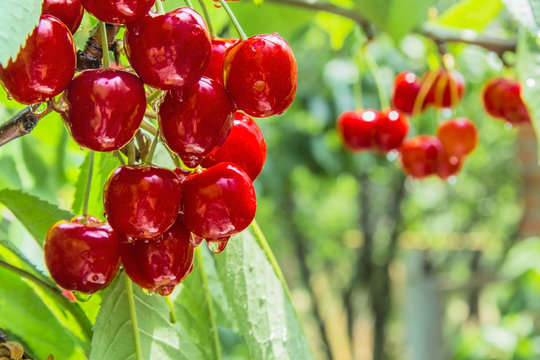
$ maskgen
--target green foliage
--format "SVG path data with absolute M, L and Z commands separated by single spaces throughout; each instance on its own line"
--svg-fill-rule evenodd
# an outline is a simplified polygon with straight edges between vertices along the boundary
M 539 9 L 540 3 L 538 0 L 502 0 L 506 6 L 509 12 L 514 18 L 518 22 L 523 26 L 529 31 L 531 35 L 536 36 L 539 29 L 539 18 L 535 14 L 537 10 L 533 11 L 533 9 Z
M 438 24 L 450 27 L 459 28 L 464 28 L 478 31 L 483 29 L 496 18 L 503 6 L 502 0 L 462 0 L 447 10 L 437 19 L 434 21 Z

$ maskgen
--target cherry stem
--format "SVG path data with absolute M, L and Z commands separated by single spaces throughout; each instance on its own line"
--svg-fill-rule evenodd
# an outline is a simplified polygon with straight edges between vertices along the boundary
M 212 39 L 216 36 L 215 31 L 212 24 L 211 19 L 209 15 L 208 11 L 205 4 L 204 5 L 204 0 L 198 0 L 204 15 L 209 32 Z
M 163 92 L 162 90 L 158 90 L 154 92 L 147 97 L 147 102 L 148 104 L 152 104 L 155 100 L 163 94 Z
M 89 199 L 92 181 L 94 164 L 94 151 L 90 151 L 89 158 L 88 173 L 85 191 L 83 206 L 82 212 L 84 217 L 88 215 L 88 211 Z
M 157 129 L 153 124 L 148 121 L 143 120 L 143 121 L 139 127 L 149 132 L 154 135 L 157 133 Z
M 433 84 L 437 77 L 437 72 L 433 71 L 428 71 L 427 73 L 428 75 L 423 79 L 422 84 L 415 100 L 413 107 L 413 115 L 420 114 L 425 100 L 428 93 Z
M 245 33 L 234 14 L 225 0 L 219 0 L 220 4 L 227 13 L 240 38 L 242 41 L 247 39 L 247 37 Z
M 102 67 L 105 68 L 109 68 L 109 61 L 108 42 L 106 24 L 105 22 L 101 21 L 100 22 L 101 33 L 102 43 Z
M 176 313 L 173 302 L 171 300 L 169 296 L 165 296 L 164 298 L 169 308 L 170 312 L 170 322 L 174 324 L 175 323 L 178 321 L 177 318 Z
M 159 129 L 157 129 L 154 138 L 152 142 L 147 156 L 144 162 L 149 165 L 151 165 L 153 157 L 154 156 L 158 141 L 159 137 Z
M 193 8 L 193 6 L 190 0 L 184 0 L 184 1 L 186 5 L 187 6 L 191 8 Z
M 118 150 L 117 150 L 113 152 L 114 156 L 118 159 L 121 164 L 121 165 L 125 165 L 126 164 L 121 154 Z
M 143 360 L 140 341 L 140 336 L 139 332 L 137 316 L 136 312 L 135 301 L 133 291 L 133 286 L 132 282 L 129 277 L 125 274 L 126 283 L 126 287 L 129 305 L 129 310 L 132 324 L 135 346 L 137 360 Z
M 165 12 L 163 5 L 161 0 L 157 0 L 155 4 L 156 4 L 157 12 L 159 14 L 164 14 Z
M 380 75 L 380 70 L 376 62 L 372 56 L 370 51 L 368 47 L 369 43 L 365 45 L 363 51 L 365 60 L 368 67 L 374 79 L 378 93 L 381 109 L 386 109 L 390 107 L 390 103 L 384 87 L 384 85 Z
M 132 139 L 128 144 L 127 146 L 128 160 L 128 164 L 131 165 L 135 164 L 136 152 L 135 145 Z
M 357 82 L 353 84 L 353 94 L 355 106 L 358 109 L 363 109 L 362 87 L 361 81 L 362 81 L 360 76 Z

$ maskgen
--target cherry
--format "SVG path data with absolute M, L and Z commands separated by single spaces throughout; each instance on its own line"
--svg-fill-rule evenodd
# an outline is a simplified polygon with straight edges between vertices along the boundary
M 15 60 L 9 60 L 5 68 L 0 65 L 0 80 L 9 94 L 18 102 L 24 104 L 31 104 L 41 102 L 62 92 L 75 74 L 76 58 L 75 47 L 72 36 L 66 25 L 56 18 L 50 15 L 42 15 L 38 25 L 27 39 L 26 43 L 17 56 Z
M 239 109 L 254 117 L 267 117 L 283 113 L 291 104 L 295 97 L 297 86 L 297 66 L 295 58 L 289 45 L 275 32 L 274 34 L 257 35 L 249 38 L 229 48 L 226 53 L 223 67 L 224 71 L 224 83 Z
M 409 122 L 406 116 L 395 110 L 391 109 L 387 109 L 379 112 L 378 120 L 374 123 L 373 135 L 372 136 L 374 147 L 380 152 L 387 152 L 391 150 L 399 148 L 409 132 Z
M 496 118 L 503 119 L 512 124 L 530 123 L 531 119 L 528 110 L 521 97 L 521 85 L 519 82 L 506 78 L 501 77 L 492 79 L 485 84 L 483 91 L 483 101 L 484 107 L 487 113 Z
M 209 241 L 222 239 L 243 231 L 253 221 L 256 211 L 256 198 L 254 189 L 250 178 L 241 168 L 231 163 L 220 163 L 200 172 L 186 177 L 182 184 L 183 191 L 182 206 L 183 211 L 181 218 L 188 229 L 196 235 L 204 238 Z
M 156 292 L 163 296 L 167 296 L 173 291 L 175 286 L 181 282 L 188 274 L 193 262 L 193 255 L 194 249 L 190 242 L 191 234 L 179 219 L 159 238 L 139 241 L 123 241 L 120 246 L 120 254 L 122 263 L 125 270 L 130 279 L 143 288 L 152 292 Z
M 421 83 L 415 74 L 411 72 L 402 72 L 395 77 L 393 84 L 392 94 L 391 98 L 394 108 L 407 115 L 413 115 L 414 107 L 416 99 L 421 88 Z
M 80 0 L 87 11 L 98 19 L 104 22 L 116 24 L 126 24 L 137 20 L 149 12 L 149 11 L 154 4 L 156 0 L 117 0 L 113 1 L 109 0 Z
M 216 37 L 211 40 L 212 47 L 211 48 L 211 58 L 205 73 L 204 76 L 211 78 L 223 85 L 223 66 L 225 54 L 225 51 L 230 47 L 239 41 L 239 39 L 233 38 L 225 39 Z
M 232 128 L 234 115 L 234 105 L 225 89 L 215 81 L 203 76 L 195 85 L 187 89 L 175 89 L 168 92 L 159 109 L 159 125 L 163 136 L 169 147 L 180 156 L 185 165 L 192 168 L 198 166 L 202 158 L 210 153 L 216 145 L 222 145 Z
M 173 171 L 177 176 L 180 182 L 182 182 L 184 178 L 191 174 L 193 172 L 190 170 L 179 168 L 175 168 Z
M 149 14 L 137 21 L 127 25 L 127 30 L 124 37 L 124 45 L 128 59 L 133 68 L 146 84 L 152 87 L 166 90 L 178 87 L 188 87 L 194 85 L 204 73 L 210 60 L 211 50 L 210 36 L 207 27 L 200 15 L 190 8 L 183 7 L 162 15 Z
M 44 0 L 42 7 L 42 14 L 48 14 L 56 17 L 62 21 L 70 30 L 72 34 L 76 32 L 82 20 L 84 13 L 84 9 L 81 4 L 80 0 Z
M 470 154 L 475 149 L 478 142 L 478 133 L 475 125 L 468 118 L 457 118 L 455 119 L 447 120 L 438 125 L 436 136 L 440 139 L 446 154 L 450 157 L 454 156 L 460 158 Z
M 110 176 L 104 185 L 103 196 L 105 214 L 112 227 L 118 232 L 130 238 L 137 239 L 150 239 L 160 235 L 170 228 L 175 221 L 179 212 L 181 195 L 180 181 L 174 172 L 166 169 L 150 166 L 143 166 L 128 165 L 118 167 Z
M 421 135 L 405 141 L 400 149 L 401 159 L 401 164 L 404 172 L 413 177 L 420 179 L 436 173 L 439 165 L 443 159 L 444 151 L 442 144 L 437 137 L 425 135 Z
M 64 220 L 57 222 L 48 230 L 44 244 L 44 252 L 45 262 L 52 277 L 61 287 L 67 290 L 90 294 L 106 287 L 113 279 L 119 268 L 120 260 L 119 246 L 120 240 L 115 231 L 105 222 L 91 216 L 74 217 L 71 221 Z
M 146 100 L 143 82 L 136 76 L 124 71 L 110 69 L 86 70 L 72 80 L 66 89 L 65 95 L 69 105 L 67 109 L 62 115 L 68 129 L 75 141 L 81 146 L 96 151 L 108 152 L 119 149 L 127 144 L 132 138 L 142 122 L 146 107 Z
M 250 177 L 252 181 L 256 179 L 262 170 L 266 160 L 266 144 L 262 132 L 252 118 L 241 112 L 236 112 L 234 116 L 234 121 L 232 131 L 221 146 L 217 148 L 202 161 L 201 165 L 207 168 L 222 162 L 230 162 L 235 164 L 242 168 Z
M 423 82 L 432 77 L 435 78 L 429 89 L 425 99 L 425 104 L 434 106 L 440 108 L 447 108 L 455 106 L 463 98 L 465 89 L 465 82 L 463 76 L 457 70 L 449 71 L 441 67 L 434 75 L 433 71 L 428 71 L 424 76 L 422 80 Z
M 340 115 L 337 121 L 337 130 L 343 143 L 347 149 L 354 152 L 363 151 L 372 149 L 373 141 L 373 134 L 375 126 L 379 118 L 379 114 L 377 111 L 370 109 L 360 111 L 346 111 Z
M 452 176 L 456 175 L 462 169 L 464 159 L 456 156 L 450 156 L 444 152 L 441 161 L 438 165 L 436 173 L 439 178 L 445 180 Z

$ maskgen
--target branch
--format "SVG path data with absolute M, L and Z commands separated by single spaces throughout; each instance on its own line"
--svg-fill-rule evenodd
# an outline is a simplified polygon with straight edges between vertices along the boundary
M 0 125 L 0 146 L 1 146 L 15 139 L 31 132 L 37 124 L 40 119 L 52 111 L 52 109 L 49 105 L 44 113 L 38 115 L 33 112 L 30 106 L 28 106 L 22 110 L 10 119 Z

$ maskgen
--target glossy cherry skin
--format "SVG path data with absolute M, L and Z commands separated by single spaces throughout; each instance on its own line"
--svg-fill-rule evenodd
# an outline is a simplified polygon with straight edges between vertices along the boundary
M 492 79 L 485 84 L 482 95 L 484 107 L 487 113 L 496 118 L 502 119 L 510 123 L 515 125 L 523 123 L 530 123 L 531 119 L 528 110 L 521 97 L 521 84 L 517 81 L 502 77 Z
M 260 129 L 253 119 L 247 115 L 241 112 L 236 112 L 234 116 L 234 121 L 232 131 L 226 139 L 224 143 L 213 151 L 202 161 L 201 165 L 206 168 L 222 162 L 230 162 L 236 164 L 244 170 L 252 180 L 256 179 L 262 170 L 265 164 L 267 151 L 264 137 Z
M 457 118 L 444 121 L 440 123 L 437 129 L 436 135 L 440 140 L 447 155 L 450 156 L 454 156 L 460 158 L 469 155 L 476 147 L 478 143 L 478 132 L 476 126 L 468 118 Z
M 180 181 L 174 172 L 166 169 L 150 166 L 143 166 L 127 165 L 118 167 L 110 176 L 104 185 L 103 196 L 105 214 L 112 227 L 118 232 L 132 239 L 150 239 L 160 235 L 169 229 L 176 220 L 180 208 L 181 192 Z
M 126 24 L 137 20 L 146 15 L 154 4 L 156 0 L 117 0 L 113 1 L 109 0 L 80 0 L 87 11 L 98 19 L 104 22 L 116 24 Z
M 410 125 L 407 117 L 398 111 L 393 109 L 386 109 L 379 112 L 378 120 L 375 123 L 373 133 L 373 142 L 375 149 L 379 152 L 384 153 L 399 148 L 408 134 Z
M 124 45 L 128 59 L 133 68 L 146 84 L 152 87 L 166 90 L 178 87 L 189 87 L 195 84 L 204 73 L 210 60 L 211 52 L 211 42 L 209 32 L 204 21 L 197 12 L 189 8 L 180 8 L 162 15 L 150 14 L 145 16 L 138 21 L 127 25 L 127 30 L 124 37 Z
M 297 66 L 295 58 L 289 45 L 275 32 L 274 34 L 257 35 L 249 38 L 229 48 L 226 53 L 223 67 L 224 71 L 224 83 L 239 109 L 251 116 L 258 117 L 267 117 L 283 113 L 291 104 L 296 94 L 297 84 Z
M 459 158 L 456 156 L 449 156 L 448 154 L 444 153 L 439 164 L 437 168 L 436 174 L 440 179 L 445 180 L 451 176 L 455 176 L 461 171 L 465 158 Z
M 444 150 L 440 141 L 436 136 L 421 135 L 405 141 L 400 149 L 401 163 L 404 172 L 415 178 L 421 179 L 436 173 L 439 165 L 443 159 Z
M 71 135 L 80 146 L 96 151 L 107 152 L 120 149 L 130 141 L 141 124 L 146 108 L 146 100 L 143 82 L 136 76 L 125 71 L 109 69 L 86 70 L 72 80 L 66 89 L 65 96 L 69 105 L 67 111 L 62 113 L 62 117 Z
M 0 80 L 9 94 L 18 102 L 24 104 L 31 104 L 41 102 L 62 92 L 71 80 L 75 72 L 76 64 L 76 51 L 72 36 L 66 25 L 56 18 L 50 15 L 42 15 L 38 24 L 15 59 L 10 59 L 5 67 L 0 66 Z
M 196 235 L 204 238 L 208 241 L 222 239 L 240 232 L 248 226 L 254 218 L 256 210 L 256 195 L 250 178 L 241 168 L 231 163 L 220 163 L 198 173 L 188 176 L 182 183 L 183 193 L 181 218 L 188 229 Z
M 231 38 L 225 39 L 217 37 L 214 37 L 211 42 L 212 45 L 211 50 L 211 58 L 205 73 L 204 76 L 213 79 L 222 85 L 223 85 L 223 67 L 225 52 L 228 48 L 237 43 L 240 39 Z
M 135 241 L 121 241 L 120 250 L 121 261 L 126 272 L 130 279 L 143 288 L 152 292 L 154 291 L 163 296 L 167 296 L 173 291 L 175 286 L 181 282 L 188 274 L 193 262 L 193 257 L 194 249 L 190 241 L 191 234 L 179 219 L 166 232 L 157 238 L 147 240 Z
M 450 71 L 442 68 L 437 70 L 436 74 L 429 70 L 422 79 L 423 82 L 431 77 L 436 76 L 430 87 L 426 96 L 425 104 L 434 106 L 440 108 L 447 108 L 455 106 L 456 104 L 460 102 L 464 95 L 465 89 L 465 81 L 462 75 L 456 70 Z
M 367 109 L 362 111 L 346 111 L 340 115 L 337 121 L 337 131 L 345 147 L 349 150 L 353 152 L 365 151 L 373 149 L 373 134 L 375 126 L 379 119 L 379 113 L 376 111 L 371 109 Z
M 56 17 L 62 21 L 70 30 L 72 34 L 76 32 L 82 20 L 84 14 L 84 10 L 80 0 L 44 0 L 42 7 L 42 14 L 48 14 Z
M 162 134 L 170 149 L 178 154 L 186 166 L 193 168 L 200 164 L 202 158 L 210 153 L 214 147 L 223 143 L 232 129 L 235 108 L 231 99 L 225 89 L 214 80 L 204 77 L 193 86 L 184 90 L 172 90 L 167 93 L 159 109 L 159 126 Z
M 421 82 L 413 72 L 402 72 L 395 77 L 393 84 L 391 99 L 394 108 L 407 115 L 413 115 L 414 105 L 421 88 Z M 423 105 L 421 109 L 425 107 Z
M 63 220 L 56 223 L 48 230 L 44 244 L 44 252 L 45 262 L 52 277 L 61 287 L 67 290 L 90 294 L 106 287 L 113 279 L 119 268 L 120 262 L 120 239 L 116 232 L 105 222 L 91 216 L 84 217 L 80 216 L 69 221 Z

